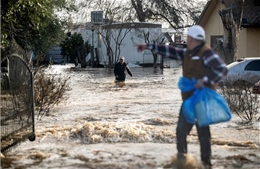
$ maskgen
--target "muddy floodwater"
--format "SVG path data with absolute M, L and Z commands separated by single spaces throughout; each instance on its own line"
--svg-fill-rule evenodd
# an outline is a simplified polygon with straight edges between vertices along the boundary
M 72 90 L 67 93 L 68 99 L 51 109 L 51 112 L 40 121 L 36 121 L 36 139 L 34 142 L 26 141 L 1 156 L 1 167 L 12 169 L 159 169 L 170 163 L 173 156 L 177 153 L 176 149 L 175 132 L 180 106 L 182 102 L 179 90 L 177 84 L 178 80 L 181 75 L 181 68 L 168 68 L 163 70 L 150 68 L 131 68 L 134 77 L 127 76 L 126 83 L 122 86 L 113 84 L 114 79 L 113 71 L 105 68 L 89 68 L 83 69 L 79 68 L 73 69 L 71 65 L 54 65 L 46 69 L 47 73 L 60 74 L 63 76 L 70 77 L 70 86 Z M 211 126 L 212 144 L 212 157 L 213 169 L 231 169 L 235 168 L 250 169 L 260 169 L 260 123 L 248 124 L 243 124 L 237 116 L 233 115 L 232 120 L 228 122 L 214 125 Z M 200 148 L 198 142 L 196 128 L 194 127 L 188 137 L 188 151 L 200 160 Z

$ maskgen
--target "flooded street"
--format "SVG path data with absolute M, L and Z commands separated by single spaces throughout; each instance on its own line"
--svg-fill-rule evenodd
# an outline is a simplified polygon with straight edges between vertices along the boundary
M 159 69 L 155 70 L 152 68 L 131 68 L 134 77 L 127 76 L 126 82 L 124 86 L 115 85 L 113 71 L 105 68 L 101 68 L 71 69 L 72 65 L 55 65 L 47 69 L 48 73 L 59 74 L 70 78 L 70 86 L 72 90 L 67 93 L 68 99 L 53 108 L 48 116 L 43 117 L 42 121 L 36 121 L 36 140 L 33 142 L 27 141 L 22 143 L 1 157 L 1 164 L 2 168 L 16 169 L 54 169 L 58 168 L 67 169 L 87 168 L 92 169 L 159 169 L 170 163 L 172 158 L 177 152 L 176 148 L 175 133 L 180 106 L 182 102 L 180 92 L 178 88 L 177 83 L 181 74 L 181 68 Z M 239 118 L 234 114 L 232 120 L 229 122 L 213 125 L 211 126 L 212 144 L 212 157 L 213 169 L 231 169 L 235 168 L 252 169 L 260 169 L 260 123 L 250 124 L 242 124 Z M 188 151 L 200 160 L 200 148 L 198 142 L 196 128 L 194 127 L 188 137 Z

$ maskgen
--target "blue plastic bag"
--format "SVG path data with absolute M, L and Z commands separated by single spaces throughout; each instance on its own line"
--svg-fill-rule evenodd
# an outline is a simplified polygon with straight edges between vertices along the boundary
M 202 88 L 204 89 L 196 89 L 200 91 L 194 96 L 196 96 L 194 102 L 195 102 L 194 106 L 194 110 L 196 119 L 199 126 L 206 126 L 217 123 L 229 121 L 231 118 L 231 113 L 228 104 L 226 100 L 223 96 L 219 94 L 215 91 L 207 87 Z
M 195 90 L 192 96 L 185 100 L 182 106 L 182 112 L 185 118 L 188 123 L 194 124 L 197 122 L 199 126 L 208 126 L 208 125 L 222 122 L 229 121 L 231 118 L 231 113 L 228 105 L 227 102 L 224 97 L 219 94 L 215 91 L 207 87 L 205 87 L 201 89 L 195 89 L 196 80 L 195 78 L 189 79 L 190 78 L 181 77 L 179 80 L 178 85 L 179 89 L 183 92 L 186 92 L 190 91 Z
M 193 100 L 194 94 L 191 98 L 185 101 L 182 106 L 182 113 L 184 116 L 187 122 L 190 123 L 194 124 L 196 122 L 195 120 L 194 105 Z M 190 79 L 185 77 L 181 77 L 178 82 L 178 86 L 181 91 L 184 92 L 188 92 L 194 90 L 195 90 L 196 79 L 194 78 Z
M 181 77 L 178 82 L 178 86 L 179 88 L 182 92 L 186 92 L 191 91 L 195 89 L 195 85 L 197 82 L 195 78 L 189 79 L 185 77 Z
M 195 90 L 192 96 L 191 96 L 183 102 L 182 109 L 181 111 L 185 118 L 188 123 L 195 124 L 196 122 L 195 109 L 196 97 L 198 92 L 199 94 L 199 90 Z

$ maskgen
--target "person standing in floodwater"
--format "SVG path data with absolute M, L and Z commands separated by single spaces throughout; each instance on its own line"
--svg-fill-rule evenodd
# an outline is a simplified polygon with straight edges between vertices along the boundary
M 190 79 L 194 78 L 198 81 L 195 85 L 196 88 L 202 88 L 205 86 L 209 87 L 215 90 L 218 82 L 221 79 L 227 74 L 228 70 L 225 63 L 223 61 L 205 42 L 205 32 L 203 28 L 199 25 L 195 25 L 190 27 L 188 31 L 187 42 L 187 48 L 176 48 L 172 46 L 168 45 L 150 44 L 141 44 L 137 45 L 137 50 L 140 52 L 146 49 L 150 50 L 155 53 L 160 54 L 165 57 L 168 57 L 177 60 L 182 60 L 183 64 L 182 68 L 183 72 L 183 76 Z M 212 165 L 211 164 L 211 137 L 210 130 L 209 126 L 205 126 L 201 127 L 196 124 L 200 145 L 201 159 L 206 169 L 210 169 Z M 182 155 L 187 153 L 187 136 L 191 130 L 194 124 L 188 123 L 182 113 L 182 109 L 181 107 L 176 130 L 176 134 L 178 155 Z M 189 92 L 181 92 L 183 101 L 193 95 L 193 91 Z
M 116 80 L 115 82 L 124 82 L 126 78 L 126 70 L 127 72 L 132 78 L 132 73 L 129 68 L 127 64 L 126 62 L 125 64 L 125 60 L 124 57 L 120 57 L 119 62 L 116 63 L 114 69 L 114 73 Z

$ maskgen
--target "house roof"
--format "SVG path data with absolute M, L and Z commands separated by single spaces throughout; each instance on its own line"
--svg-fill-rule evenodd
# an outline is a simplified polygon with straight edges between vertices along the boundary
M 201 26 L 205 25 L 210 16 L 219 2 L 219 0 L 209 0 L 206 4 L 196 24 L 201 25 Z
M 100 28 L 105 29 L 123 29 L 140 28 L 162 28 L 162 24 L 151 23 L 143 22 L 125 22 L 121 23 L 123 22 L 108 24 L 102 24 L 104 25 L 100 24 L 94 24 L 90 22 L 89 22 L 85 24 L 85 28 L 88 30 L 96 29 Z
M 258 1 L 260 0 L 253 0 L 249 1 L 246 1 L 245 5 L 244 3 L 244 8 L 242 20 L 241 26 L 244 27 L 260 27 L 260 4 Z M 209 18 L 212 13 L 218 4 L 219 3 L 221 3 L 221 0 L 209 0 L 206 4 L 196 24 L 203 26 L 205 25 Z
M 100 26 L 104 29 L 123 29 L 138 28 L 162 28 L 162 25 L 161 24 L 157 24 L 144 22 L 132 22 L 128 23 L 116 23 L 104 25 Z

